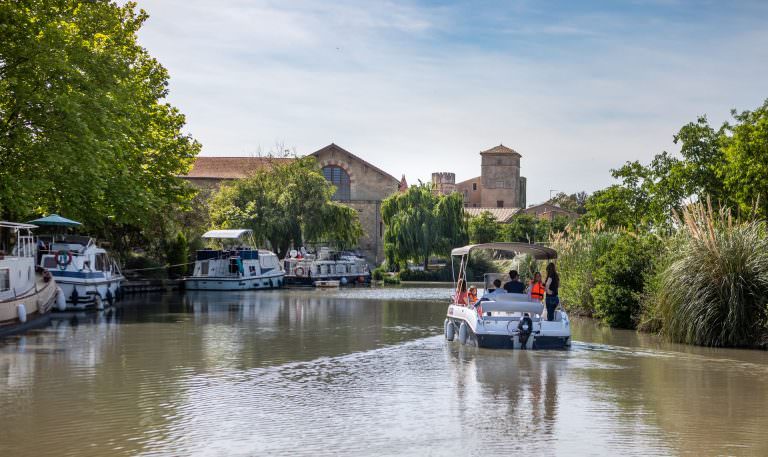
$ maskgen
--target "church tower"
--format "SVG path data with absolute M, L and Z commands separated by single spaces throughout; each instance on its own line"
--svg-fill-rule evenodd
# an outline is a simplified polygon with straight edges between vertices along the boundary
M 525 208 L 525 181 L 520 175 L 520 161 L 521 155 L 512 149 L 501 144 L 498 146 L 481 152 L 481 182 L 482 186 L 481 207 L 492 208 L 505 208 L 510 207 Z

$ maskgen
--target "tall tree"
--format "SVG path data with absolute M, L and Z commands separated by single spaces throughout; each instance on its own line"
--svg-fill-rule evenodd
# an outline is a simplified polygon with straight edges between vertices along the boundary
M 305 243 L 326 243 L 341 248 L 354 247 L 362 235 L 362 230 L 357 212 L 352 208 L 330 200 L 336 188 L 325 179 L 315 158 L 308 156 L 286 162 L 273 161 L 269 167 L 258 170 L 248 177 L 223 186 L 213 197 L 210 205 L 211 221 L 216 228 L 251 228 L 260 243 L 268 243 L 282 258 L 292 246 L 299 247 Z
M 390 263 L 403 262 L 410 260 L 422 261 L 426 268 L 430 255 L 446 255 L 452 247 L 463 245 L 467 243 L 467 231 L 463 207 L 463 197 L 457 193 L 444 196 L 434 195 L 430 185 L 411 186 L 406 192 L 395 194 L 382 201 L 382 219 L 387 227 L 384 236 L 386 257 Z
M 469 230 L 469 238 L 471 243 L 486 243 L 498 241 L 500 237 L 501 229 L 500 225 L 491 212 L 487 211 L 484 211 L 477 216 L 470 218 L 468 226 Z
M 3 218 L 22 220 L 41 213 L 58 212 L 85 222 L 88 228 L 114 239 L 129 233 L 153 230 L 187 202 L 193 193 L 178 176 L 187 173 L 200 145 L 182 131 L 186 119 L 180 112 L 165 101 L 168 90 L 168 73 L 137 41 L 137 32 L 148 16 L 132 2 L 122 4 L 101 0 L 87 2 L 75 0 L 19 0 L 0 3 L 0 209 Z

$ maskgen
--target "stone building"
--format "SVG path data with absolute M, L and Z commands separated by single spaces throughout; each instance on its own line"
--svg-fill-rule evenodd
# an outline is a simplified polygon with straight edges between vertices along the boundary
M 464 195 L 464 206 L 468 208 L 525 208 L 526 202 L 526 178 L 520 175 L 520 163 L 521 155 L 512 149 L 500 144 L 499 146 L 480 152 L 481 160 L 481 175 L 459 183 L 455 183 L 455 174 L 443 172 L 432 174 L 432 183 L 437 193 L 446 194 L 456 190 Z
M 358 250 L 371 263 L 376 265 L 384 261 L 383 244 L 383 235 L 384 227 L 381 217 L 381 203 L 383 199 L 398 191 L 401 181 L 333 143 L 312 153 L 316 157 L 326 179 L 334 184 L 337 190 L 332 198 L 357 210 L 364 233 L 359 242 Z M 255 171 L 273 164 L 293 160 L 289 158 L 239 157 L 213 157 L 199 156 L 189 174 L 183 177 L 196 186 L 209 192 L 217 189 L 223 182 L 244 178 Z
M 547 202 L 536 205 L 521 210 L 521 213 L 533 215 L 540 219 L 552 221 L 556 218 L 560 217 L 564 217 L 570 220 L 574 220 L 578 218 L 579 214 L 575 212 Z

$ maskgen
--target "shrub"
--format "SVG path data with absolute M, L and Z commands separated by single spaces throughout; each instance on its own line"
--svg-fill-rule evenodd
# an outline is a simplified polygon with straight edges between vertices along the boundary
M 169 267 L 168 272 L 168 277 L 177 278 L 184 276 L 187 271 L 187 264 L 189 261 L 189 248 L 186 237 L 182 232 L 178 232 L 176 238 L 169 243 L 166 255 L 167 259 L 169 265 L 179 265 L 175 266 Z
M 429 281 L 439 282 L 452 281 L 450 268 L 442 268 L 438 270 L 414 270 L 404 269 L 398 274 L 401 281 L 418 281 L 431 282 Z
M 143 253 L 130 253 L 126 258 L 125 264 L 122 270 L 126 277 L 133 278 L 158 279 L 163 279 L 167 278 L 167 270 L 164 264 L 150 257 Z
M 380 266 L 372 270 L 372 279 L 377 280 L 381 280 L 383 279 L 386 272 L 386 269 L 382 266 Z
M 383 281 L 385 285 L 396 285 L 401 283 L 400 279 L 396 276 L 390 275 L 386 275 L 383 277 Z
M 696 203 L 683 210 L 680 251 L 665 270 L 660 281 L 661 286 L 653 298 L 654 305 L 661 319 L 662 333 L 677 342 L 711 346 L 755 346 L 768 344 L 768 238 L 765 221 L 734 221 L 729 211 L 722 210 L 716 213 L 708 206 Z

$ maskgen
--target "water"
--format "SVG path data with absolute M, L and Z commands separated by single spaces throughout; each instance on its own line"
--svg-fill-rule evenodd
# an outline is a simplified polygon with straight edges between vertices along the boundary
M 445 343 L 442 335 L 446 290 L 405 288 L 237 293 L 203 292 L 134 298 L 112 313 L 69 315 L 44 329 L 0 341 L 0 456 L 209 455 L 508 455 L 523 452 L 527 455 L 768 455 L 768 353 L 760 351 L 718 350 L 665 344 L 651 336 L 602 328 L 589 321 L 574 321 L 574 345 L 570 351 L 491 351 Z

